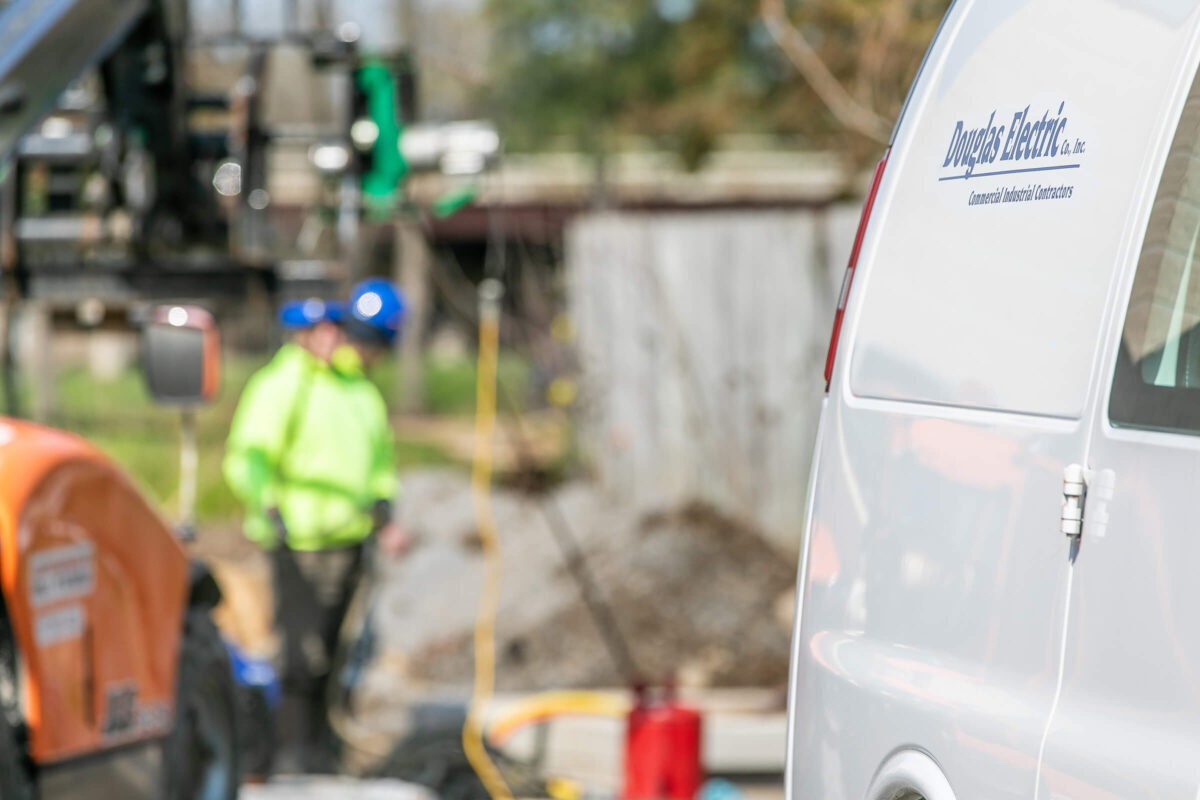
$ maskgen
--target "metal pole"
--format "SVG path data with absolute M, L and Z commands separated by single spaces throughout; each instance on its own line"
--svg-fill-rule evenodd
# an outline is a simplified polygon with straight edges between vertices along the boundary
M 424 334 L 430 311 L 430 281 L 432 256 L 429 243 L 418 220 L 402 215 L 394 225 L 395 260 L 394 279 L 401 287 L 408 305 L 408 311 L 402 336 L 397 343 L 397 355 L 400 366 L 398 373 L 397 399 L 400 409 L 408 413 L 424 411 L 423 351 L 424 347 Z
M 3 165 L 3 177 L 0 185 L 0 293 L 4 296 L 0 306 L 3 312 L 0 324 L 0 384 L 4 400 L 4 410 L 9 416 L 18 417 L 22 415 L 15 351 L 15 339 L 20 299 L 20 289 L 17 278 L 18 252 L 14 233 L 17 211 L 18 174 L 16 160 L 11 160 Z
M 56 403 L 55 369 L 52 354 L 53 322 L 52 310 L 48 303 L 40 301 L 25 304 L 28 321 L 27 332 L 31 341 L 30 354 L 30 362 L 27 366 L 31 374 L 33 394 L 32 411 L 34 420 L 45 424 L 52 421 L 57 410 Z
M 181 411 L 180 428 L 180 485 L 179 489 L 180 519 L 180 537 L 186 541 L 193 541 L 196 535 L 195 522 L 195 512 L 198 478 L 198 451 L 196 427 L 196 413 L 194 409 L 188 408 Z
M 567 568 L 579 588 L 584 606 L 596 627 L 616 669 L 631 687 L 638 688 L 645 684 L 646 677 L 639 667 L 632 650 L 605 595 L 590 568 L 585 552 L 566 515 L 554 496 L 550 495 L 539 507 L 563 557 Z M 498 393 L 512 415 L 514 424 L 504 428 L 516 452 L 526 454 L 532 450 L 521 409 L 504 383 L 498 383 Z
M 4 288 L 5 297 L 3 303 L 3 327 L 0 332 L 3 336 L 3 344 L 0 348 L 0 383 L 3 387 L 4 409 L 6 414 L 13 417 L 22 417 L 24 412 L 21 401 L 15 353 L 15 333 L 17 326 L 19 301 L 16 295 L 15 281 L 10 281 Z
M 416 54 L 418 43 L 417 29 L 418 12 L 416 0 L 405 0 L 402 9 L 401 23 L 403 27 L 402 36 L 403 43 L 401 48 L 409 54 L 411 64 L 415 65 L 417 61 Z M 411 110 L 405 109 L 406 114 Z

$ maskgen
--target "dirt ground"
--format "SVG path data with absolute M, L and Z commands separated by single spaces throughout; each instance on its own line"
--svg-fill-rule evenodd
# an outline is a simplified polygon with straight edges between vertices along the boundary
M 773 613 L 778 598 L 791 590 L 794 568 L 752 531 L 703 506 L 695 505 L 645 518 L 625 529 L 587 537 L 587 560 L 633 658 L 639 677 L 654 684 L 676 683 L 688 686 L 772 686 L 787 683 L 788 633 Z M 542 580 L 515 588 L 531 608 L 522 619 L 500 619 L 499 688 L 510 691 L 529 691 L 549 687 L 592 687 L 621 685 L 627 681 L 564 564 L 556 564 Z M 433 642 L 411 654 L 412 675 L 421 681 L 467 685 L 473 670 L 470 630 Z
M 578 541 L 643 679 L 693 686 L 783 686 L 786 682 L 794 559 L 775 550 L 751 528 L 700 504 L 633 518 L 587 483 L 573 483 L 537 497 L 499 488 L 492 495 L 505 569 L 498 629 L 498 687 L 502 692 L 623 685 L 627 678 L 618 669 L 584 604 L 555 536 L 565 534 Z M 471 643 L 482 563 L 468 477 L 455 470 L 426 470 L 406 475 L 402 516 L 417 540 L 411 552 L 401 559 L 379 561 L 370 594 L 379 645 L 371 684 L 387 695 L 466 694 L 474 667 Z M 226 595 L 217 620 L 225 632 L 252 652 L 267 655 L 271 652 L 269 572 L 265 558 L 233 528 L 203 530 L 194 552 L 210 560 Z

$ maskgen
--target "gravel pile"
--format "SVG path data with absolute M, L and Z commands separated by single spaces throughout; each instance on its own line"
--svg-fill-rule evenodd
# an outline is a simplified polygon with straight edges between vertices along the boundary
M 692 505 L 641 518 L 630 518 L 590 486 L 574 483 L 547 497 L 531 497 L 500 490 L 493 497 L 505 568 L 498 637 L 498 688 L 504 692 L 555 688 L 612 686 L 624 683 L 582 601 L 543 513 L 541 503 L 556 503 L 576 536 L 645 677 L 654 682 L 673 680 L 692 686 L 768 686 L 786 683 L 789 632 L 777 609 L 794 587 L 795 561 L 774 549 L 756 531 L 703 505 Z M 416 549 L 403 561 L 383 564 L 376 616 L 382 663 L 411 692 L 434 688 L 452 693 L 469 689 L 472 667 L 471 639 L 482 563 L 467 477 L 451 472 L 411 474 L 406 480 L 404 516 L 419 539 Z M 379 691 L 388 692 L 389 679 L 375 676 Z

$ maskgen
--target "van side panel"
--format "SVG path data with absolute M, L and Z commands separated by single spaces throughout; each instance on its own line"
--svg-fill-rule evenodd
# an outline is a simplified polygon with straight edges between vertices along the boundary
M 1018 424 L 895 413 L 832 403 L 823 437 L 822 466 L 816 485 L 794 679 L 792 798 L 862 799 L 877 769 L 898 749 L 922 750 L 936 759 L 959 798 L 1027 798 L 1034 782 L 1037 748 L 1053 701 L 1066 590 L 1067 541 L 1057 533 L 1062 465 L 1077 457 L 1082 435 L 1072 427 L 1055 423 Z
M 1125 231 L 1131 188 L 1143 173 L 1145 140 L 1158 123 L 1163 90 L 1179 61 L 1180 13 L 1171 13 L 1170 4 L 1030 0 L 973 4 L 905 132 L 906 152 L 876 240 L 875 254 L 861 299 L 862 311 L 849 377 L 855 395 L 1075 418 L 1083 412 L 1116 251 Z
M 1161 1 L 1014 0 L 1003 2 L 956 3 L 893 150 L 851 300 L 847 332 L 852 359 L 840 359 L 823 418 L 794 653 L 789 797 L 865 800 L 874 775 L 897 752 L 927 753 L 958 798 L 1029 798 L 1034 791 L 1040 746 L 1055 698 L 1067 601 L 1068 541 L 1059 531 L 1064 466 L 1083 461 L 1094 400 L 1095 359 L 1108 300 L 1147 166 L 1146 142 L 1157 140 L 1195 24 L 1192 3 Z M 1069 155 L 1057 155 L 1002 160 L 1012 119 L 1027 107 L 1071 142 Z M 999 141 L 995 163 L 944 163 L 959 120 L 978 131 L 976 157 Z M 982 172 L 1056 168 L 985 177 Z M 972 192 L 992 195 L 972 204 Z

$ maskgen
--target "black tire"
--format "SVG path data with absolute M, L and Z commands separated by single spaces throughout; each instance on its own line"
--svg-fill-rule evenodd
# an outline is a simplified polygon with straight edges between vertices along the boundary
M 236 800 L 240 776 L 236 728 L 236 693 L 228 653 L 206 610 L 190 609 L 186 618 L 180 659 L 174 728 L 164 743 L 165 800 Z
M 34 800 L 34 790 L 28 760 L 22 745 L 20 712 L 18 706 L 17 652 L 7 617 L 0 607 L 0 800 Z
M 243 778 L 263 782 L 271 776 L 277 748 L 274 714 L 264 690 L 256 686 L 240 686 L 237 691 L 238 703 L 238 736 Z
M 0 721 L 0 800 L 33 800 L 34 796 L 24 758 L 18 746 L 15 731 L 7 721 Z

